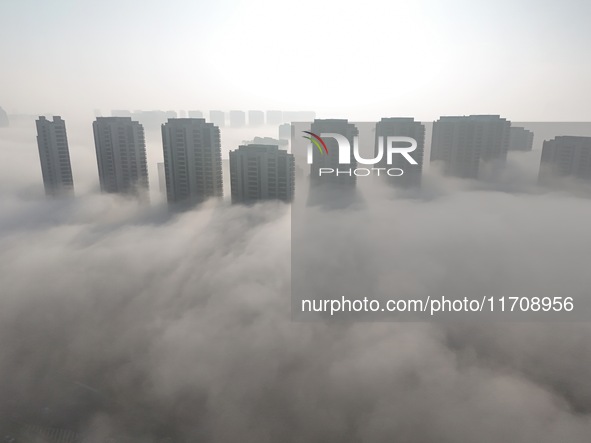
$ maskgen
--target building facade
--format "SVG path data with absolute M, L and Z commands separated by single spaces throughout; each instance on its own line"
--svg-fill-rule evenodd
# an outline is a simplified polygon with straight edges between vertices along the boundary
M 424 154 L 425 136 L 425 128 L 423 124 L 414 120 L 414 118 L 383 118 L 376 124 L 375 133 L 375 147 L 374 154 L 378 156 L 378 145 L 380 137 L 382 137 L 382 143 L 383 155 L 381 161 L 375 166 L 382 168 L 398 168 L 402 170 L 403 174 L 399 176 L 390 176 L 386 174 L 381 175 L 391 184 L 397 186 L 409 188 L 412 187 L 420 187 L 422 175 Z M 415 139 L 417 143 L 417 147 L 411 154 L 412 158 L 419 164 L 416 165 L 410 164 L 402 155 L 392 155 L 391 164 L 387 164 L 387 157 L 386 153 L 388 136 L 394 136 L 409 137 Z
M 323 133 L 335 133 L 343 136 L 349 141 L 351 163 L 344 165 L 339 164 L 339 148 L 337 140 L 331 137 L 327 137 L 323 139 L 327 146 L 327 152 L 321 152 L 316 149 L 312 149 L 312 163 L 310 166 L 310 177 L 311 185 L 326 184 L 330 184 L 343 189 L 356 186 L 357 176 L 352 172 L 357 166 L 357 162 L 355 159 L 353 150 L 354 146 L 354 137 L 359 135 L 359 131 L 353 123 L 349 123 L 347 119 L 317 119 L 312 123 L 310 131 L 315 134 L 321 137 Z M 329 168 L 340 172 L 333 174 L 320 176 L 320 168 Z
M 533 132 L 526 129 L 522 127 L 511 126 L 510 131 L 509 138 L 508 151 L 531 151 L 533 148 L 533 140 L 534 136 Z
M 209 120 L 215 125 L 219 127 L 224 127 L 225 125 L 225 115 L 224 111 L 214 110 L 210 110 L 209 115 Z
M 506 161 L 509 139 L 510 125 L 509 121 L 497 115 L 473 115 L 469 116 L 445 116 L 434 122 L 431 149 L 431 162 L 441 162 L 444 174 L 462 178 L 481 178 L 486 171 L 503 165 Z
M 72 194 L 74 190 L 73 178 L 65 122 L 58 116 L 54 116 L 52 121 L 41 116 L 36 120 L 37 136 L 37 142 L 45 191 L 46 195 L 55 196 Z
M 279 125 L 283 123 L 283 112 L 278 110 L 270 110 L 266 111 L 266 124 L 269 125 Z
M 223 196 L 223 188 L 220 131 L 214 123 L 207 123 L 204 119 L 190 118 L 184 119 L 170 119 L 162 127 L 162 133 L 167 200 L 169 204 L 191 206 L 202 202 L 209 198 Z
M 264 112 L 259 110 L 249 110 L 248 113 L 248 122 L 249 126 L 261 126 L 265 124 L 265 121 Z
M 246 122 L 246 115 L 244 111 L 238 110 L 230 110 L 229 113 L 230 126 L 233 127 L 241 127 L 245 126 Z
M 279 200 L 287 202 L 293 201 L 295 185 L 294 177 L 295 163 L 293 155 L 273 145 L 250 144 L 241 146 L 236 150 L 230 152 L 231 197 L 233 203 L 252 203 L 264 200 Z
M 144 131 L 143 126 L 129 117 L 98 117 L 93 124 L 93 128 L 101 192 L 127 194 L 147 197 L 148 187 L 148 177 Z
M 543 184 L 549 184 L 558 179 L 569 177 L 577 179 L 591 180 L 591 137 L 573 136 L 558 136 L 551 140 L 544 141 L 543 146 L 539 175 L 539 181 Z

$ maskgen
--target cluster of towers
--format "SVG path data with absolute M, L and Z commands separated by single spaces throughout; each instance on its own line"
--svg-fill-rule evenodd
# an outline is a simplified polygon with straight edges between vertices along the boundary
M 193 206 L 209 198 L 223 196 L 223 182 L 220 131 L 219 127 L 200 118 L 171 118 L 161 127 L 164 162 L 165 185 L 168 204 L 180 208 Z M 143 126 L 129 117 L 98 117 L 93 123 L 93 129 L 100 185 L 102 192 L 132 195 L 146 199 L 148 190 L 148 174 L 145 139 Z M 230 153 L 230 165 L 232 201 L 236 203 L 250 203 L 260 200 L 275 199 L 288 202 L 294 198 L 294 161 L 293 156 L 273 145 L 243 145 Z M 54 117 L 53 122 L 41 116 L 37 121 L 37 138 L 45 188 L 48 195 L 61 195 L 73 192 L 73 183 L 65 123 L 60 117 Z
M 255 127 L 264 125 L 283 126 L 283 124 L 289 126 L 288 122 L 303 121 L 314 121 L 316 113 L 312 111 L 250 110 L 246 111 L 240 110 L 223 111 L 219 110 L 202 111 L 198 110 L 182 110 L 178 112 L 173 110 L 164 111 L 160 110 L 144 111 L 139 110 L 135 111 L 117 109 L 111 111 L 111 116 L 122 117 L 129 117 L 139 122 L 148 129 L 160 126 L 162 122 L 172 118 L 205 118 L 207 117 L 208 121 L 221 128 L 226 126 L 237 128 L 246 126 Z M 100 110 L 96 109 L 95 113 L 97 117 L 101 115 Z
M 433 123 L 430 156 L 430 162 L 439 162 L 445 175 L 463 178 L 479 179 L 505 163 L 508 151 L 528 151 L 532 149 L 534 133 L 522 127 L 512 125 L 510 121 L 497 115 L 473 115 L 469 116 L 444 116 Z M 161 127 L 162 134 L 164 185 L 168 203 L 174 207 L 193 206 L 209 198 L 223 196 L 223 182 L 220 131 L 219 126 L 200 118 L 170 118 Z M 148 176 L 144 130 L 142 124 L 129 117 L 96 117 L 93 128 L 100 185 L 102 192 L 147 196 Z M 275 145 L 249 144 L 230 152 L 230 181 L 232 202 L 247 203 L 271 199 L 291 201 L 294 195 L 295 161 L 293 155 Z M 73 181 L 65 123 L 59 116 L 52 121 L 41 116 L 37 121 L 37 139 L 45 188 L 48 195 L 59 195 L 73 192 Z M 544 142 L 539 175 L 540 182 L 547 183 L 560 176 L 591 180 L 591 137 L 559 136 Z M 421 183 L 425 153 L 426 136 L 425 125 L 411 118 L 383 118 L 372 127 L 375 134 L 375 154 L 378 150 L 378 140 L 391 135 L 409 137 L 415 140 L 417 145 L 412 155 L 417 164 L 408 164 L 403 156 L 393 156 L 387 166 L 404 170 L 403 174 L 389 178 L 392 183 L 404 187 L 418 187 Z M 353 139 L 359 135 L 358 126 L 344 119 L 314 119 L 310 128 L 313 133 L 338 133 L 348 139 L 353 147 Z M 327 139 L 327 155 L 317 155 L 309 168 L 312 180 L 320 168 L 338 167 L 338 148 L 334 139 Z M 354 185 L 357 179 L 355 175 L 343 175 L 333 178 L 341 184 Z
M 509 151 L 532 151 L 534 133 L 526 128 L 514 125 L 508 120 L 498 115 L 470 115 L 466 116 L 443 116 L 433 123 L 431 137 L 429 161 L 440 166 L 442 173 L 447 176 L 470 179 L 483 179 L 492 178 L 504 167 Z M 383 118 L 374 125 L 373 158 L 380 158 L 379 140 L 391 136 L 414 138 L 417 145 L 411 155 L 417 164 L 410 164 L 402 155 L 392 156 L 387 166 L 385 154 L 375 167 L 400 169 L 405 173 L 393 177 L 385 176 L 386 180 L 399 187 L 420 187 L 425 158 L 427 138 L 425 125 L 411 118 Z M 539 172 L 539 183 L 552 184 L 563 178 L 591 180 L 591 137 L 563 135 L 544 141 Z M 312 180 L 331 182 L 341 185 L 354 185 L 357 180 L 356 176 L 340 169 L 338 143 L 333 137 L 326 137 L 327 155 L 314 151 L 311 173 Z M 362 137 L 360 129 L 364 127 L 342 119 L 338 120 L 315 120 L 311 126 L 311 132 L 318 134 L 325 133 L 339 133 L 347 139 L 351 148 L 350 158 L 354 157 L 354 137 Z M 318 178 L 322 168 L 341 172 L 332 176 Z M 346 166 L 354 170 L 358 166 L 356 160 Z

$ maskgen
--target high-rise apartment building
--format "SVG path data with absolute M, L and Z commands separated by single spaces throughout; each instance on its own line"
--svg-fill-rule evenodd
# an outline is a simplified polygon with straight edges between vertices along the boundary
M 382 157 L 380 162 L 375 166 L 381 168 L 397 168 L 402 170 L 403 174 L 399 176 L 390 176 L 386 174 L 381 175 L 385 180 L 394 185 L 404 187 L 419 187 L 421 183 L 423 164 L 425 137 L 425 128 L 423 124 L 414 120 L 414 118 L 383 118 L 376 124 L 375 133 L 375 149 L 374 154 L 378 156 L 378 143 L 381 136 L 382 144 Z M 407 159 L 401 155 L 393 155 L 391 159 L 391 164 L 387 163 L 387 136 L 408 137 L 415 139 L 417 143 L 417 147 L 411 154 L 412 158 L 419 164 L 414 165 L 409 163 Z
M 504 164 L 506 160 L 509 140 L 510 122 L 497 115 L 472 115 L 470 116 L 444 116 L 434 123 L 431 150 L 431 162 L 438 161 L 443 164 L 443 172 L 447 175 L 463 178 L 480 178 L 485 168 Z
M 233 127 L 241 127 L 245 126 L 246 122 L 246 115 L 244 111 L 238 110 L 231 110 L 229 113 L 230 126 Z
M 281 200 L 287 202 L 292 201 L 294 196 L 294 179 L 295 163 L 293 155 L 273 145 L 250 144 L 241 146 L 236 150 L 230 152 L 231 195 L 233 203 L 251 203 L 262 200 Z
M 211 110 L 209 113 L 210 121 L 212 123 L 218 127 L 224 127 L 225 125 L 225 115 L 224 111 L 215 110 Z
M 93 123 L 93 127 L 101 191 L 105 192 L 130 194 L 147 197 L 148 185 L 148 177 L 144 131 L 143 126 L 129 117 L 98 117 Z
M 74 188 L 70 157 L 65 122 L 58 116 L 54 116 L 53 121 L 47 120 L 44 116 L 40 116 L 36 121 L 37 135 L 37 141 L 44 185 L 46 194 L 54 196 L 72 194 Z
M 540 183 L 547 184 L 556 179 L 570 177 L 578 179 L 591 180 L 591 137 L 573 136 L 558 136 L 551 140 L 544 141 L 543 146 L 539 175 L 539 179 Z
M 359 135 L 358 129 L 354 124 L 350 123 L 345 119 L 315 119 L 311 126 L 311 132 L 319 136 L 325 133 L 334 133 L 342 135 L 348 140 L 350 147 L 350 155 L 351 163 L 345 165 L 339 163 L 339 146 L 337 140 L 331 137 L 324 138 L 328 152 L 321 152 L 315 149 L 312 150 L 312 163 L 310 166 L 310 171 L 311 185 L 328 183 L 336 185 L 340 188 L 349 187 L 355 187 L 357 178 L 353 171 L 357 168 L 357 162 L 355 159 L 353 150 L 354 146 L 354 137 Z M 320 168 L 330 168 L 334 170 L 334 174 L 325 175 L 320 176 Z
M 283 123 L 283 112 L 278 110 L 270 110 L 266 111 L 266 121 L 267 125 L 279 125 Z
M 511 126 L 509 136 L 508 151 L 531 151 L 533 148 L 533 140 L 534 136 L 533 132 L 526 129 L 522 127 Z
M 208 123 L 203 119 L 191 118 L 183 119 L 170 119 L 162 127 L 162 134 L 165 170 L 167 199 L 170 204 L 190 206 L 200 203 L 211 197 L 223 197 L 223 189 L 220 132 L 218 127 L 212 123 Z
M 165 194 L 166 194 L 166 186 L 165 167 L 164 162 L 158 162 L 157 165 L 158 178 L 159 188 L 160 193 Z
M 260 126 L 264 125 L 265 122 L 264 113 L 263 111 L 255 110 L 252 110 L 248 111 L 248 122 L 249 126 Z
M 188 117 L 191 118 L 203 118 L 203 112 L 198 110 L 189 110 L 188 113 Z

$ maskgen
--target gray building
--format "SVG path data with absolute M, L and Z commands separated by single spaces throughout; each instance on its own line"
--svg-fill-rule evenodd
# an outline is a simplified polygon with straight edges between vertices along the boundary
M 70 157 L 65 122 L 58 116 L 54 116 L 53 121 L 47 120 L 44 116 L 40 116 L 36 121 L 37 135 L 37 141 L 43 179 L 46 195 L 54 196 L 72 194 L 74 189 Z
M 539 181 L 543 184 L 549 184 L 557 179 L 569 177 L 578 179 L 591 180 L 591 137 L 573 136 L 558 136 L 551 140 L 544 141 L 543 146 L 539 175 Z
M 327 146 L 328 153 L 318 151 L 317 149 L 312 149 L 312 163 L 310 166 L 310 179 L 312 185 L 330 183 L 336 185 L 340 188 L 355 187 L 357 178 L 353 171 L 358 166 L 353 153 L 354 143 L 354 137 L 360 135 L 356 126 L 345 119 L 315 119 L 311 126 L 311 132 L 319 136 L 323 133 L 336 133 L 345 137 L 348 141 L 350 145 L 350 164 L 339 164 L 339 147 L 337 141 L 331 137 L 327 137 L 323 139 Z M 320 176 L 320 168 L 330 168 L 339 172 L 332 174 Z
M 188 113 L 188 117 L 191 118 L 203 118 L 203 112 L 198 110 L 189 110 Z
M 98 117 L 93 124 L 93 129 L 101 191 L 111 193 L 117 193 L 137 195 L 143 197 L 147 197 L 148 185 L 148 177 L 144 131 L 143 126 L 129 117 Z
M 290 140 L 292 135 L 291 132 L 292 125 L 289 123 L 286 123 L 279 125 L 278 130 L 279 138 L 283 140 Z
M 382 137 L 382 148 L 383 152 L 382 159 L 376 166 L 382 168 L 398 168 L 404 171 L 401 176 L 390 176 L 386 174 L 381 174 L 388 182 L 396 186 L 405 187 L 419 187 L 421 183 L 424 153 L 425 135 L 425 126 L 421 123 L 414 120 L 414 118 L 383 118 L 376 124 L 375 133 L 375 149 L 374 153 L 377 157 L 378 151 L 378 145 L 379 137 Z M 412 158 L 419 164 L 416 165 L 411 164 L 401 155 L 393 155 L 391 164 L 387 165 L 387 157 L 386 153 L 388 136 L 396 136 L 409 137 L 415 139 L 417 143 L 417 147 L 411 154 Z
M 203 119 L 188 118 L 184 119 L 170 119 L 162 127 L 162 133 L 167 199 L 170 205 L 192 206 L 212 197 L 223 197 L 223 190 L 220 131 L 218 127 L 212 123 L 208 123 Z
M 470 116 L 444 116 L 434 123 L 431 150 L 431 162 L 442 162 L 444 174 L 462 178 L 482 178 L 483 173 L 503 165 L 506 160 L 509 140 L 510 122 L 497 115 L 472 115 Z
M 166 194 L 166 184 L 165 167 L 164 162 L 158 162 L 157 165 L 159 188 L 160 193 L 165 194 Z
M 230 152 L 231 197 L 233 203 L 252 203 L 263 200 L 279 200 L 287 202 L 292 201 L 294 196 L 294 179 L 295 163 L 293 155 L 284 150 L 280 150 L 278 146 L 268 145 L 253 144 L 241 146 L 236 150 Z
M 111 116 L 114 117 L 130 117 L 132 116 L 132 112 L 129 110 L 117 109 L 113 109 L 115 110 L 111 110 Z
M 250 110 L 249 112 L 248 110 L 248 122 L 249 126 L 260 126 L 264 125 L 265 122 L 264 113 L 263 111 L 254 110 Z
M 283 115 L 282 111 L 276 110 L 269 110 L 267 111 L 266 112 L 266 121 L 267 125 L 279 125 L 283 123 Z
M 212 110 L 209 112 L 210 122 L 219 127 L 224 127 L 225 125 L 225 113 L 222 111 L 216 110 Z
M 236 110 L 231 110 L 229 113 L 230 126 L 235 127 L 241 127 L 245 126 L 246 122 L 246 115 L 244 111 Z
M 305 118 L 301 118 L 300 113 L 296 111 L 283 111 L 282 116 L 282 121 L 285 123 L 302 122 L 306 122 Z M 308 121 L 313 122 L 313 118 L 312 120 L 308 120 Z
M 526 129 L 522 127 L 511 126 L 509 136 L 508 151 L 531 151 L 533 148 L 533 140 L 534 136 L 533 132 Z

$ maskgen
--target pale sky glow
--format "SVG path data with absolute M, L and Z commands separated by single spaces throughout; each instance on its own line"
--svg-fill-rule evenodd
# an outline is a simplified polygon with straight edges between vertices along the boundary
M 590 2 L 569 0 L 564 2 L 439 0 L 342 2 L 338 1 L 192 1 L 174 0 L 167 3 L 143 0 L 88 2 L 57 0 L 50 2 L 25 0 L 1 3 L 0 10 L 0 59 L 0 105 L 10 112 L 90 115 L 95 107 L 107 112 L 111 109 L 259 109 L 316 110 L 319 115 L 371 119 L 384 115 L 407 115 L 430 120 L 442 114 L 498 113 L 517 120 L 591 120 L 589 83 L 591 64 L 588 54 L 591 32 L 586 22 L 591 12 Z

